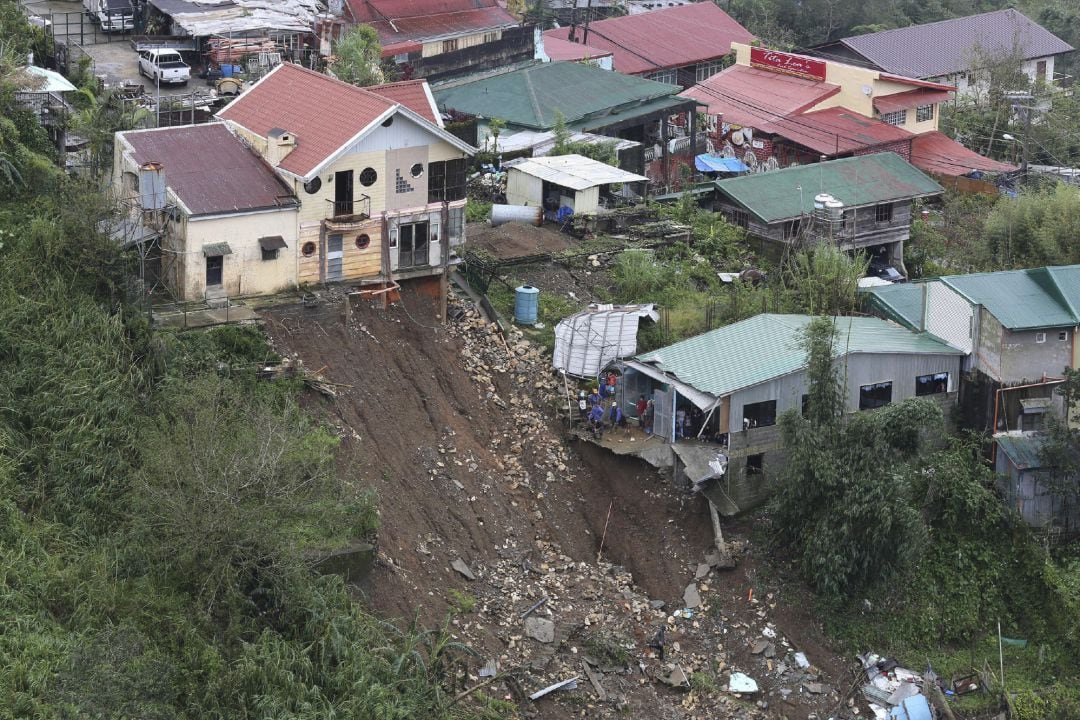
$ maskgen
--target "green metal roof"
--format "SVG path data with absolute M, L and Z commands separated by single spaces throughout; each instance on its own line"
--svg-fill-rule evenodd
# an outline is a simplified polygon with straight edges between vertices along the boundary
M 576 62 L 552 62 L 533 65 L 508 72 L 450 81 L 432 88 L 439 109 L 457 111 L 489 118 L 501 118 L 510 125 L 546 130 L 554 127 L 556 111 L 561 111 L 568 126 L 587 124 L 591 118 L 616 111 L 629 117 L 640 113 L 639 105 L 661 99 L 669 100 L 681 90 L 678 86 L 620 74 Z M 666 104 L 660 103 L 653 110 L 663 109 Z M 615 117 L 607 125 L 621 118 Z
M 939 184 L 895 153 L 887 152 L 833 160 L 720 180 L 715 183 L 719 191 L 767 223 L 796 218 L 813 213 L 813 197 L 822 192 L 828 193 L 849 207 L 858 207 L 934 195 L 944 192 Z
M 800 345 L 802 331 L 812 318 L 806 315 L 762 314 L 639 356 L 638 361 L 650 364 L 699 390 L 719 397 L 805 368 L 805 352 Z M 839 353 L 963 355 L 963 353 L 924 333 L 915 333 L 882 319 L 869 317 L 837 317 L 838 334 L 837 347 Z
M 1007 455 L 1014 465 L 1020 470 L 1024 470 L 1041 467 L 1040 451 L 1044 442 L 1044 437 L 1029 435 L 1002 435 L 994 438 L 998 448 Z
M 895 283 L 893 284 L 862 288 L 858 291 L 865 295 L 868 302 L 874 307 L 880 310 L 894 321 L 916 331 L 921 326 L 922 314 L 923 290 L 921 283 Z
M 1071 266 L 1048 267 L 941 277 L 942 281 L 973 303 L 983 305 L 1006 329 L 1017 330 L 1076 326 L 1080 320 L 1080 264 Z

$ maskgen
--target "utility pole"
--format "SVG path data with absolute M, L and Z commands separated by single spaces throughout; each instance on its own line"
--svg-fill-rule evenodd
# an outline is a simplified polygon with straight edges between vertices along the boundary
M 1021 139 L 1021 180 L 1026 179 L 1030 158 L 1030 149 L 1032 114 L 1037 108 L 1032 104 L 1036 98 L 1027 91 L 1008 91 L 1003 94 L 1010 102 L 1012 109 L 1020 115 L 1023 123 L 1023 135 Z
M 586 10 L 585 26 L 584 28 L 582 44 L 587 44 L 588 39 L 589 25 L 591 18 L 591 14 L 592 0 L 588 0 Z

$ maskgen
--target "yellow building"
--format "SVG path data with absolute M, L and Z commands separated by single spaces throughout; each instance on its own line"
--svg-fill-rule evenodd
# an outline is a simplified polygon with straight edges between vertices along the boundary
M 152 206 L 155 194 L 147 186 L 161 185 L 161 210 L 142 211 L 141 222 L 161 234 L 161 278 L 179 301 L 270 293 L 307 284 L 342 281 L 376 284 L 439 275 L 458 261 L 456 250 L 464 241 L 465 174 L 473 148 L 444 130 L 426 82 L 414 81 L 361 89 L 289 63 L 279 66 L 217 115 L 221 122 L 208 125 L 119 133 L 114 164 L 118 196 L 142 199 L 142 208 Z

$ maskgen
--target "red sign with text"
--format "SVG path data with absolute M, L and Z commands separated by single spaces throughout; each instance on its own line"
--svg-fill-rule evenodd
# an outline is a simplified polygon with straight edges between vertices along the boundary
M 822 60 L 755 47 L 751 47 L 750 66 L 813 80 L 824 81 L 826 77 L 826 63 Z

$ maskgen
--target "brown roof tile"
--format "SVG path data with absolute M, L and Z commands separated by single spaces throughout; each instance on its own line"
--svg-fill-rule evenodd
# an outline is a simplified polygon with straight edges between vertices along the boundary
M 441 125 L 441 121 L 434 106 L 433 98 L 430 94 L 425 80 L 408 80 L 370 87 L 366 89 L 392 102 L 400 104 L 436 125 Z
M 121 137 L 131 146 L 135 163 L 157 162 L 163 164 L 166 184 L 194 216 L 249 211 L 297 204 L 296 199 L 282 180 L 262 159 L 229 131 L 224 123 L 198 125 L 121 133 Z

